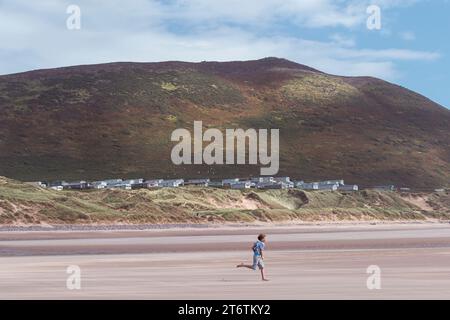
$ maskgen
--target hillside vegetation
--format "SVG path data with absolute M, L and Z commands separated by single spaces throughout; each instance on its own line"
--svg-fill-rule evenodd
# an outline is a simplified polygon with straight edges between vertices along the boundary
M 33 71 L 19 74 L 0 76 L 0 175 L 24 181 L 53 180 L 97 180 L 107 177 L 142 178 L 213 178 L 246 177 L 259 175 L 260 166 L 174 166 L 169 158 L 174 144 L 170 140 L 171 134 L 177 127 L 192 130 L 194 121 L 201 120 L 206 128 L 280 129 L 280 175 L 310 181 L 342 178 L 347 182 L 364 186 L 394 184 L 398 186 L 434 189 L 450 185 L 450 111 L 422 96 L 399 86 L 377 79 L 366 77 L 338 77 L 283 59 L 267 58 L 255 61 L 186 63 L 181 62 L 147 63 L 118 63 Z
M 248 191 L 198 188 L 165 189 L 128 191 L 124 190 L 103 190 L 82 192 L 68 191 L 60 192 L 41 188 L 4 178 L 0 178 L 0 225 L 33 224 L 126 224 L 149 223 L 155 224 L 176 223 L 268 222 L 307 221 L 362 221 L 383 220 L 390 221 L 440 219 L 445 220 L 450 218 L 450 193 L 423 194 L 413 195 L 390 192 L 364 191 L 352 193 L 330 192 L 305 192 L 293 189 L 289 190 Z

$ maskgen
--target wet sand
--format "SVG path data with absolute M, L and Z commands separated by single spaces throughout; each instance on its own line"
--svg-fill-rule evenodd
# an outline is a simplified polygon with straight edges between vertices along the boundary
M 18 232 L 0 232 L 0 299 L 224 299 L 450 299 L 450 224 L 423 224 L 418 225 L 346 225 L 244 228 L 180 229 L 140 231 Z M 250 262 L 251 256 L 250 245 L 260 230 L 270 235 L 265 261 L 270 282 L 264 283 L 260 280 L 258 272 L 234 268 L 238 262 Z M 81 269 L 81 290 L 68 290 L 66 286 L 67 277 L 66 268 L 71 265 L 78 265 Z M 369 290 L 365 284 L 369 275 L 365 272 L 370 264 L 381 267 L 381 290 Z

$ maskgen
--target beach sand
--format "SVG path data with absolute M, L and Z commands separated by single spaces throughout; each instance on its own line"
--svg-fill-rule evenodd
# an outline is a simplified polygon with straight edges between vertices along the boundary
M 141 231 L 13 232 L 0 232 L 0 299 L 259 299 L 450 299 L 450 224 L 394 224 L 390 225 L 339 225 L 278 227 L 264 226 L 258 228 L 236 227 L 199 229 L 174 229 Z M 268 248 L 265 261 L 269 282 L 261 282 L 259 272 L 234 267 L 241 262 L 251 263 L 251 245 L 260 231 L 268 234 Z M 70 264 L 81 267 L 81 290 L 70 290 L 66 288 L 67 268 Z M 368 290 L 366 283 L 368 277 L 367 268 L 372 265 L 380 266 L 381 272 L 381 290 Z

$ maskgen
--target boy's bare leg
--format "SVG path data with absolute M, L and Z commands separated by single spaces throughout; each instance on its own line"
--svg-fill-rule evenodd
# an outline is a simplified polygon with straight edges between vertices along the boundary
M 240 264 L 235 267 L 240 268 L 247 268 L 253 270 L 254 270 L 253 266 L 249 265 L 246 265 L 242 263 Z
M 264 268 L 262 268 L 261 270 L 260 268 L 262 279 L 262 281 L 268 281 L 270 280 L 266 278 L 265 275 Z

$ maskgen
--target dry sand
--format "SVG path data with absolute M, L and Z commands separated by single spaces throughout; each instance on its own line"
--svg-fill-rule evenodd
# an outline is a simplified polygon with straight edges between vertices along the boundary
M 400 299 L 450 299 L 450 224 L 424 224 L 419 225 L 383 225 L 282 227 L 240 228 L 220 228 L 200 230 L 176 230 L 77 232 L 0 232 L 0 299 L 7 299 L 184 299 Z M 260 281 L 258 272 L 234 268 L 237 263 L 251 260 L 250 246 L 260 229 L 269 234 L 268 250 L 266 254 L 267 273 L 271 281 L 267 283 Z M 66 268 L 70 265 L 80 265 L 82 274 L 81 290 L 70 291 L 66 287 Z M 367 277 L 366 270 L 369 265 L 378 265 L 381 269 L 381 290 L 368 290 L 366 284 Z

